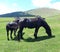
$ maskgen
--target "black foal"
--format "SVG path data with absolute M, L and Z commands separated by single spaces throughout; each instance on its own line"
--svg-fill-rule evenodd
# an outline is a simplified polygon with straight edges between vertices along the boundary
M 7 36 L 7 40 L 9 40 L 9 30 L 10 32 L 10 38 L 13 39 L 12 36 L 13 30 L 14 32 L 14 36 L 16 36 L 16 32 L 18 28 L 18 24 L 19 20 L 14 20 L 16 21 L 11 22 L 6 25 Z

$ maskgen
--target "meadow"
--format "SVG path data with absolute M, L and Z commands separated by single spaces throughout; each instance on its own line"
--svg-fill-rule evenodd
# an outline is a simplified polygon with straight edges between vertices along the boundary
M 38 35 L 38 39 L 34 39 L 34 35 L 33 37 L 34 31 L 36 29 L 27 29 L 29 28 L 24 29 L 25 34 L 24 34 L 23 38 L 24 36 L 24 40 L 21 40 L 20 42 L 13 40 L 8 41 L 7 39 L 6 30 L 6 25 L 9 21 L 10 22 L 14 20 L 14 18 L 0 18 L 0 52 L 60 52 L 60 17 L 58 16 L 56 16 L 52 17 L 48 17 L 45 19 L 47 23 L 48 23 L 51 28 L 52 32 L 52 35 L 56 37 L 48 38 L 44 28 L 42 26 L 39 30 Z

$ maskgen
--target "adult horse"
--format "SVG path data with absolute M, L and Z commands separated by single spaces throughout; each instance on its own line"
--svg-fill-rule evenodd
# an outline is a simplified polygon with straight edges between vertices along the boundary
M 8 41 L 9 39 L 9 30 L 10 32 L 10 38 L 13 39 L 12 36 L 13 30 L 14 32 L 14 36 L 16 36 L 16 32 L 18 28 L 18 24 L 19 20 L 14 20 L 13 22 L 9 22 L 6 26 L 7 38 Z
M 24 28 L 35 28 L 34 37 L 37 38 L 37 34 L 39 29 L 41 26 L 45 28 L 46 32 L 50 38 L 52 35 L 51 30 L 49 26 L 46 21 L 42 18 L 40 17 L 36 17 L 38 18 L 23 18 L 25 19 L 19 22 L 19 27 L 18 36 L 18 40 L 23 39 L 23 34 L 22 33 Z

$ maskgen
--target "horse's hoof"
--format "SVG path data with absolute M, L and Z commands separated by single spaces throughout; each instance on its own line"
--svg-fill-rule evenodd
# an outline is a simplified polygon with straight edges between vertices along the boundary
M 23 38 L 22 38 L 20 39 L 25 39 Z
M 9 42 L 9 39 L 8 40 Z
M 17 41 L 20 42 L 20 40 Z
M 18 39 L 18 42 L 20 42 L 20 39 Z
M 50 35 L 47 37 L 52 37 L 52 35 Z
M 34 38 L 37 39 L 37 37 Z

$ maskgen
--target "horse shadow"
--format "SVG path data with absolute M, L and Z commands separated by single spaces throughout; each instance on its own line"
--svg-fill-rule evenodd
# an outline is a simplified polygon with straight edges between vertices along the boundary
M 37 39 L 29 37 L 30 38 L 24 39 L 22 39 L 26 42 L 32 42 L 41 41 L 53 38 L 56 36 L 48 37 L 50 36 L 39 36 L 41 37 L 37 37 Z M 17 35 L 13 40 L 18 41 Z
M 30 37 L 26 39 L 23 40 L 27 42 L 32 42 L 41 41 L 53 38 L 56 36 L 49 37 L 47 36 L 39 36 L 41 37 L 37 37 L 37 39 L 31 38 Z

